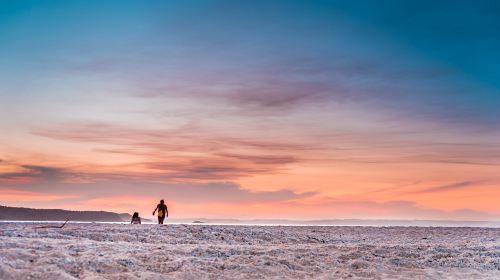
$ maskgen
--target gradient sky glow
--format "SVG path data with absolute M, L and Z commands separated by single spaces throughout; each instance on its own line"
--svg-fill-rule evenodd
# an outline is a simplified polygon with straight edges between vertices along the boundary
M 0 1 L 0 205 L 31 207 L 139 212 L 148 218 L 158 200 L 165 197 L 173 217 L 326 219 L 331 218 L 394 218 L 484 220 L 500 220 L 500 4 L 496 1 L 99 1 L 24 1 Z

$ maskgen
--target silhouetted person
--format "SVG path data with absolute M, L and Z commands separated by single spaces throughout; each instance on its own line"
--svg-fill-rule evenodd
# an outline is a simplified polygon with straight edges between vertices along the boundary
M 141 220 L 139 216 L 139 213 L 138 212 L 134 212 L 134 213 L 131 220 L 131 224 L 141 224 Z
M 158 224 L 163 224 L 165 217 L 168 217 L 168 211 L 167 206 L 162 199 L 155 209 L 153 213 L 154 216 L 155 214 L 155 213 L 158 209 Z

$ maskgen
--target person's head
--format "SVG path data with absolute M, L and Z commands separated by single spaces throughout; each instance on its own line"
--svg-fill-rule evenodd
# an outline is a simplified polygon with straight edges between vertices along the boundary
M 160 200 L 160 204 L 164 204 L 164 200 L 162 200 L 164 199 Z
M 134 212 L 133 217 L 134 218 L 138 218 L 139 217 L 139 213 L 138 212 Z

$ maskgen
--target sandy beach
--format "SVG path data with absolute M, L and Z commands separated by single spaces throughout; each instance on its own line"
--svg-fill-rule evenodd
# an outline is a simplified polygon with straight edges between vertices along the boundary
M 61 229 L 36 229 L 37 223 L 0 223 L 0 279 L 180 279 L 332 279 L 336 278 L 377 279 L 500 279 L 500 229 L 486 228 L 363 227 L 263 226 L 181 225 L 69 224 Z

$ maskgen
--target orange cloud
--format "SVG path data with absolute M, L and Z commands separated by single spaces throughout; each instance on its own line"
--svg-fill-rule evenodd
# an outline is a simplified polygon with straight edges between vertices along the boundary
M 72 199 L 79 197 L 75 195 L 50 195 L 41 193 L 25 191 L 18 190 L 12 189 L 0 189 L 0 201 L 5 202 L 48 202 L 66 199 Z

